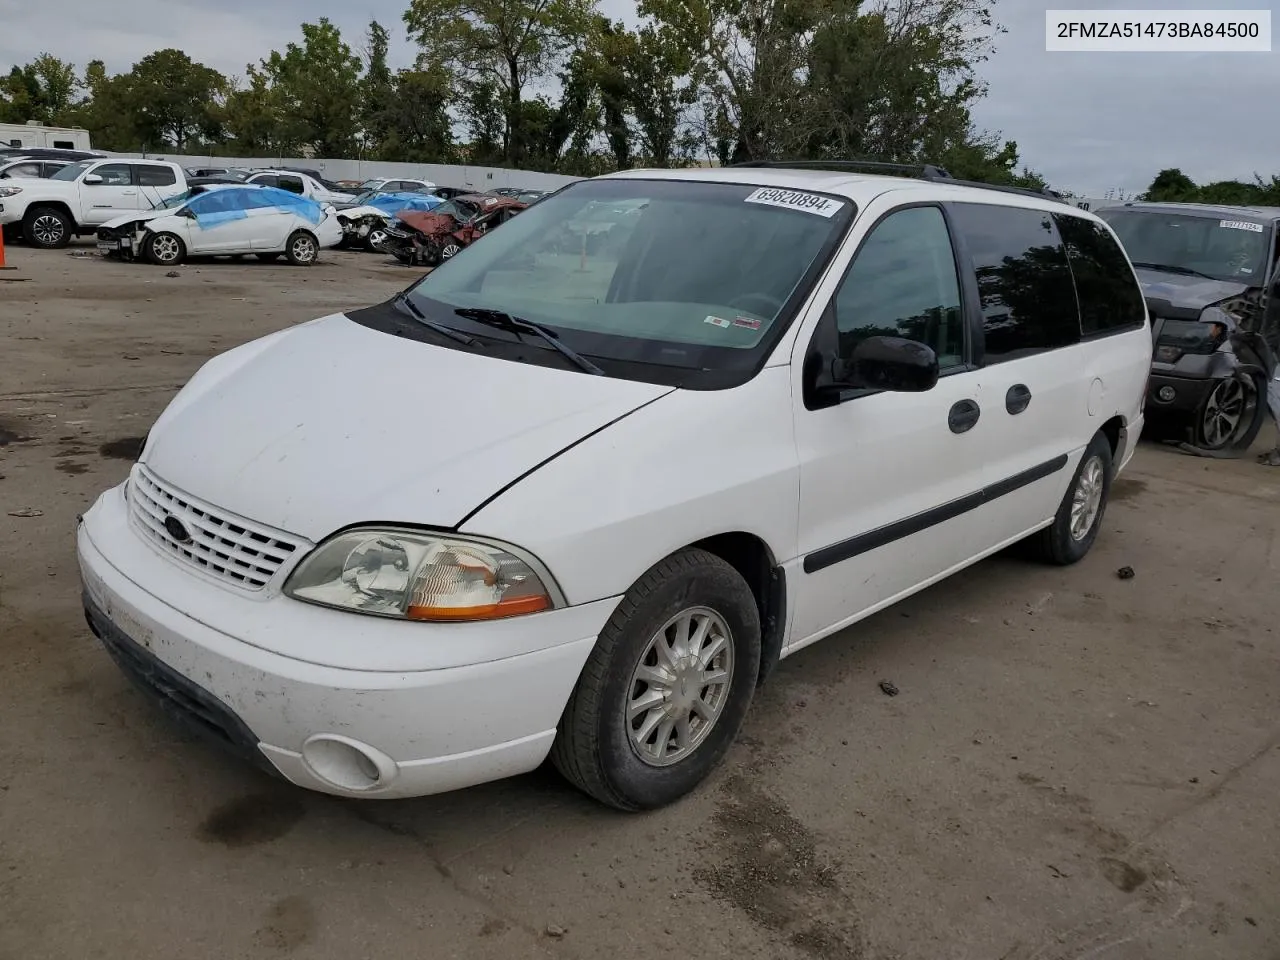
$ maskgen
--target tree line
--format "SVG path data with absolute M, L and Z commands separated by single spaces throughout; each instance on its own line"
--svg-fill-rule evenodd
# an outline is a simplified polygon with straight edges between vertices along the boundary
M 232 156 L 323 156 L 419 162 L 466 162 L 589 176 L 627 167 L 777 159 L 857 159 L 940 164 L 959 177 L 1015 185 L 1044 186 L 1042 178 L 1020 166 L 1017 144 L 975 126 L 970 111 L 988 92 L 978 73 L 1001 31 L 986 0 L 641 0 L 635 28 L 601 16 L 596 0 L 409 0 L 402 26 L 418 50 L 413 66 L 393 71 L 388 62 L 390 30 L 374 20 L 354 48 L 328 18 L 301 25 L 298 40 L 246 67 L 244 76 L 227 76 L 175 49 L 156 50 L 122 73 L 110 74 L 100 59 L 82 70 L 46 52 L 0 76 L 0 120 L 87 127 L 97 148 L 121 152 L 160 151 Z
M 1280 176 L 1273 175 L 1268 182 L 1255 174 L 1253 182 L 1230 180 L 1199 185 L 1177 167 L 1160 171 L 1141 198 L 1146 201 L 1207 203 L 1234 206 L 1280 206 Z

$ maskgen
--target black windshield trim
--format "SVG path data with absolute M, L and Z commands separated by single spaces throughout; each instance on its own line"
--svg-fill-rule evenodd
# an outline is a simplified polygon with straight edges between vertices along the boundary
M 795 322 L 821 277 L 825 274 L 861 211 L 850 197 L 806 186 L 798 189 L 839 202 L 844 207 L 834 215 L 833 228 L 761 341 L 752 348 L 731 351 L 742 356 L 741 365 L 732 363 L 736 356 L 724 355 L 729 362 L 713 367 L 669 366 L 656 361 L 651 356 L 622 358 L 598 351 L 602 339 L 618 344 L 631 339 L 637 346 L 637 353 L 654 351 L 662 347 L 685 348 L 686 344 L 586 331 L 560 326 L 539 318 L 576 351 L 601 365 L 608 375 L 624 379 L 696 390 L 723 390 L 749 382 L 765 367 L 777 346 Z M 660 177 L 621 177 L 579 181 L 566 185 L 540 201 L 539 206 L 560 195 L 599 184 L 693 184 L 765 189 L 773 185 L 748 180 L 728 182 Z M 432 318 L 447 322 L 442 310 L 452 315 L 454 305 L 432 299 L 426 290 L 417 289 L 430 277 L 428 272 L 407 287 L 405 293 L 417 292 L 416 302 Z M 542 347 L 526 353 L 519 361 L 551 366 L 563 363 L 559 357 L 536 357 L 549 348 Z M 467 333 L 476 333 L 475 328 L 467 327 Z

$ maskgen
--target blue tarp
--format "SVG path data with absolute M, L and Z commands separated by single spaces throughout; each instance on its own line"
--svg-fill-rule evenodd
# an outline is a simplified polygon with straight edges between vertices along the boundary
M 250 210 L 271 209 L 281 212 L 292 212 L 313 224 L 319 224 L 324 218 L 324 212 L 320 204 L 308 198 L 274 187 L 245 186 L 241 187 L 228 187 L 204 193 L 190 201 L 184 208 L 193 214 L 200 227 L 207 229 L 222 223 L 249 218 Z
M 421 212 L 430 211 L 444 202 L 442 198 L 436 196 L 417 193 L 402 192 L 380 194 L 369 201 L 368 205 L 393 215 L 402 212 Z

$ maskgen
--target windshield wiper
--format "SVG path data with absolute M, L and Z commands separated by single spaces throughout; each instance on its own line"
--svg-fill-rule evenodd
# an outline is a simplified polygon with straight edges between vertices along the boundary
M 1157 270 L 1183 275 L 1194 276 L 1211 280 L 1219 280 L 1220 278 L 1189 268 L 1174 265 L 1146 262 L 1132 261 L 1134 267 Z
M 585 372 L 594 375 L 604 375 L 604 371 L 589 360 L 561 342 L 555 332 L 544 325 L 497 310 L 478 308 L 458 308 L 453 312 L 474 322 L 516 333 L 530 333 L 538 336 Z
M 477 342 L 475 338 L 467 334 L 427 318 L 420 308 L 410 299 L 405 291 L 401 291 L 392 299 L 392 303 L 403 311 L 407 311 L 421 324 L 431 330 L 445 337 L 460 343 L 471 345 Z

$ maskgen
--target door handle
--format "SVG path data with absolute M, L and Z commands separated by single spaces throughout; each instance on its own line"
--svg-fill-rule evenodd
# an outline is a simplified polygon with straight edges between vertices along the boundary
M 966 399 L 957 402 L 951 407 L 948 417 L 948 426 L 953 433 L 960 434 L 968 431 L 978 422 L 980 415 L 980 406 L 973 400 Z
M 1028 387 L 1024 384 L 1015 384 L 1007 391 L 1005 399 L 1005 407 L 1008 413 L 1012 415 L 1019 414 L 1027 408 L 1031 400 L 1032 394 Z

